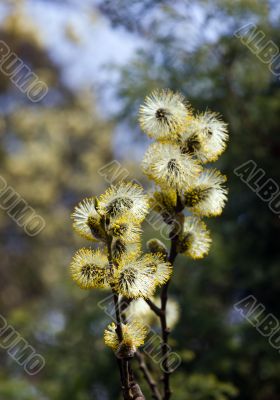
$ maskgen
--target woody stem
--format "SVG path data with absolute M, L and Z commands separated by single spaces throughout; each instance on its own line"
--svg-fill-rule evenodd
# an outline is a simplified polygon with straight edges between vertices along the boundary
M 122 386 L 123 396 L 124 400 L 132 400 L 130 393 L 129 387 L 128 360 L 118 359 L 118 363 L 119 367 Z M 113 295 L 115 311 L 116 319 L 116 335 L 117 333 L 119 343 L 121 343 L 123 339 L 123 334 L 121 320 L 121 316 L 119 304 L 119 296 L 112 284 L 111 286 Z M 114 268 L 113 258 L 112 251 L 112 237 L 107 234 L 107 244 L 108 258 L 110 269 L 110 273 L 112 273 Z

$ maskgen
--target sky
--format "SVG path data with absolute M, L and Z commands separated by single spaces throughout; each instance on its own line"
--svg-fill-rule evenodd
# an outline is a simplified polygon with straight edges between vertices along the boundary
M 70 5 L 66 5 L 55 1 L 47 2 L 43 0 L 27 0 L 28 12 L 40 26 L 42 36 L 53 59 L 65 67 L 65 71 L 64 78 L 69 86 L 79 88 L 82 86 L 88 87 L 96 83 L 104 81 L 107 73 L 104 66 L 109 63 L 113 63 L 118 65 L 127 63 L 141 43 L 140 39 L 128 34 L 122 29 L 113 29 L 110 25 L 109 21 L 104 17 L 95 9 L 89 6 L 94 2 L 84 0 L 80 1 L 76 0 L 72 0 Z M 70 29 L 80 40 L 79 44 L 67 40 L 67 31 Z
M 102 86 L 108 77 L 108 72 L 105 67 L 110 63 L 118 65 L 125 65 L 135 53 L 137 49 L 143 45 L 139 37 L 127 33 L 123 28 L 114 29 L 110 26 L 110 22 L 98 11 L 93 0 L 26 0 L 23 8 L 34 24 L 39 26 L 40 36 L 54 61 L 63 66 L 63 79 L 73 89 L 84 87 L 88 89 Z M 8 0 L 0 3 L 0 23 L 11 9 L 10 5 L 16 2 Z M 71 36 L 79 38 L 79 43 L 69 39 L 68 32 L 71 32 Z M 106 103 L 109 109 L 115 105 Z
M 143 47 L 147 44 L 135 34 L 129 33 L 123 28 L 112 28 L 108 19 L 101 15 L 96 6 L 97 0 L 25 0 L 24 9 L 34 22 L 38 24 L 40 33 L 53 59 L 65 67 L 64 79 L 72 87 L 88 86 L 106 79 L 107 72 L 104 66 L 109 63 L 120 65 L 126 64 L 139 48 Z M 203 17 L 198 7 L 192 6 L 193 18 L 191 24 L 196 36 L 196 30 L 200 31 L 200 27 L 203 23 Z M 0 21 L 5 15 L 9 8 L 8 4 L 12 4 L 16 1 L 8 0 L 0 3 Z M 178 36 L 184 37 L 187 29 L 190 36 L 190 28 L 187 21 L 177 26 Z M 67 39 L 67 33 L 70 29 L 80 40 L 79 44 Z M 217 35 L 211 28 L 207 34 L 208 38 L 214 40 Z M 164 29 L 175 29 L 165 25 Z M 188 40 L 189 44 L 194 40 Z
M 98 0 L 25 0 L 23 8 L 32 21 L 39 26 L 40 35 L 53 60 L 63 67 L 63 79 L 73 90 L 83 88 L 90 89 L 93 93 L 98 95 L 97 102 L 97 110 L 104 118 L 113 116 L 121 105 L 114 97 L 114 84 L 118 78 L 117 70 L 108 70 L 108 63 L 119 66 L 127 64 L 139 49 L 149 45 L 149 41 L 140 38 L 135 34 L 129 33 L 123 28 L 112 27 L 109 21 L 98 11 L 97 4 Z M 184 19 L 175 27 L 171 24 L 164 24 L 164 33 L 176 29 L 177 36 L 182 38 L 189 50 L 201 35 L 201 27 L 204 23 L 204 17 L 200 8 L 195 3 L 189 11 L 193 17 L 188 22 Z M 116 156 L 121 157 L 128 153 L 137 159 L 141 159 L 144 150 L 130 143 L 128 127 L 120 124 L 115 128 L 114 142 L 116 151 Z M 0 20 L 9 10 L 9 5 L 16 1 L 8 0 L 0 4 Z M 217 39 L 217 29 L 210 28 L 208 32 L 204 31 L 203 36 L 207 36 L 210 41 Z M 157 7 L 147 15 L 148 22 L 152 12 L 154 17 L 160 21 L 161 9 Z M 69 31 L 71 36 L 79 38 L 79 43 L 69 39 Z M 188 34 L 188 41 L 185 41 L 186 30 Z M 177 13 L 184 11 L 176 8 Z M 160 23 L 157 29 L 161 29 Z M 17 4 L 22 2 L 17 0 Z
M 113 28 L 110 23 L 98 10 L 96 5 L 99 0 L 25 0 L 24 8 L 33 22 L 39 26 L 40 34 L 53 60 L 64 67 L 63 79 L 73 90 L 82 88 L 91 89 L 94 94 L 98 93 L 97 109 L 103 117 L 111 117 L 117 109 L 119 104 L 114 98 L 114 82 L 117 82 L 117 72 L 108 71 L 108 64 L 121 65 L 127 65 L 139 49 L 149 45 L 148 41 L 140 38 L 135 34 L 129 33 L 123 28 Z M 182 40 L 188 50 L 202 39 L 213 43 L 227 28 L 227 21 L 216 24 L 205 24 L 205 14 L 198 3 L 193 3 L 188 11 L 192 17 L 188 21 L 183 18 L 176 26 L 165 24 L 162 28 L 165 32 L 176 29 L 176 36 Z M 127 139 L 122 144 L 123 132 L 127 128 L 119 125 L 116 130 L 115 138 L 118 148 L 123 148 L 125 153 L 130 150 L 130 144 L 126 147 Z M 16 1 L 6 0 L 0 4 L 0 22 L 9 10 L 9 5 Z M 160 7 L 153 10 L 160 22 Z M 79 38 L 79 43 L 69 39 L 69 31 L 71 36 Z M 177 4 L 184 4 L 179 2 L 173 5 L 175 10 Z M 177 7 L 176 12 L 183 11 Z M 106 90 L 101 89 L 107 84 Z M 186 41 L 186 31 L 189 35 Z
M 145 47 L 147 43 L 136 35 L 129 33 L 122 28 L 112 28 L 109 21 L 99 13 L 97 6 L 98 0 L 25 0 L 25 8 L 28 14 L 40 28 L 41 35 L 53 59 L 64 66 L 64 78 L 68 85 L 73 88 L 88 87 L 106 81 L 108 74 L 105 65 L 109 63 L 123 65 L 128 62 L 139 48 Z M 191 47 L 192 43 L 197 43 L 200 38 L 212 42 L 216 40 L 220 34 L 226 31 L 228 22 L 219 20 L 219 24 L 209 23 L 205 24 L 205 16 L 206 4 L 203 10 L 197 3 L 193 3 L 188 9 L 188 13 L 193 16 L 188 20 L 184 19 L 174 27 L 165 23 L 163 27 L 165 31 L 176 29 L 176 36 L 186 43 L 186 45 Z M 19 0 L 5 0 L 0 3 L 0 20 L 5 16 L 10 4 L 22 2 Z M 67 32 L 70 30 L 81 39 L 79 44 L 67 39 Z M 175 11 L 179 14 L 183 3 L 174 2 L 173 6 Z M 158 13 L 160 19 L 160 8 L 158 7 L 153 12 L 155 17 Z M 274 15 L 279 15 L 274 7 Z M 186 41 L 186 31 L 189 35 Z
M 51 58 L 63 68 L 62 77 L 67 85 L 74 90 L 84 88 L 91 91 L 97 98 L 96 107 L 101 117 L 110 118 L 118 110 L 119 104 L 114 97 L 113 83 L 117 78 L 117 72 L 108 72 L 108 64 L 123 65 L 129 62 L 139 47 L 143 46 L 143 42 L 136 35 L 127 33 L 124 29 L 111 27 L 110 22 L 97 9 L 92 0 L 69 0 L 65 1 L 47 0 L 26 0 L 22 8 L 35 25 L 38 25 L 41 39 L 48 51 Z M 114 137 L 114 149 L 123 149 L 123 154 L 127 153 L 129 146 L 129 132 L 124 133 L 123 126 L 119 135 L 120 130 L 117 125 Z M 14 2 L 9 0 L 0 3 L 0 23 L 11 10 L 11 6 Z M 70 29 L 72 36 L 79 38 L 79 43 L 69 39 L 68 33 Z M 110 81 L 110 85 L 106 87 L 106 91 L 101 89 Z

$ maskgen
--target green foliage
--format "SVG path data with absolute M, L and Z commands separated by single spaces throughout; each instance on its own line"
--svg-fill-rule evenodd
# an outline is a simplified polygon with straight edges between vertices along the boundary
M 216 376 L 212 375 L 193 374 L 188 377 L 182 375 L 177 377 L 175 375 L 173 381 L 174 387 L 179 388 L 173 393 L 176 394 L 176 399 L 181 400 L 203 400 L 207 399 L 216 400 L 228 400 L 236 397 L 238 391 L 231 384 L 227 383 L 223 383 L 218 380 Z
M 28 384 L 25 380 L 17 379 L 12 379 L 8 381 L 0 380 L 0 396 L 6 400 L 43 400 L 44 398 L 43 396 L 34 385 Z
M 268 2 L 234 1 L 195 1 L 202 21 L 200 26 L 193 15 L 192 2 L 182 1 L 170 4 L 152 2 L 153 6 L 149 8 L 142 18 L 138 18 L 134 31 L 140 35 L 144 32 L 148 44 L 130 64 L 123 68 L 117 93 L 125 105 L 120 117 L 129 121 L 131 113 L 135 115 L 143 94 L 158 86 L 182 91 L 195 107 L 203 110 L 207 102 L 209 108 L 222 114 L 229 125 L 231 139 L 228 150 L 219 163 L 219 168 L 229 176 L 229 203 L 222 218 L 211 222 L 214 234 L 213 241 L 214 245 L 209 258 L 202 262 L 186 263 L 182 258 L 175 273 L 176 286 L 173 290 L 181 305 L 181 320 L 174 333 L 177 343 L 176 348 L 183 348 L 187 345 L 197 356 L 189 365 L 182 365 L 187 376 L 193 373 L 214 373 L 223 381 L 229 381 L 239 388 L 238 399 L 249 399 L 268 400 L 278 398 L 279 388 L 278 372 L 279 364 L 277 350 L 272 349 L 267 341 L 248 323 L 239 323 L 240 319 L 232 307 L 237 300 L 251 293 L 266 306 L 267 312 L 279 317 L 277 294 L 279 290 L 279 271 L 277 267 L 279 219 L 234 173 L 235 168 L 252 158 L 266 173 L 266 179 L 271 178 L 280 183 L 278 163 L 279 153 L 279 138 L 277 127 L 280 123 L 279 80 L 270 73 L 268 65 L 262 63 L 233 33 L 249 22 L 254 22 L 266 35 L 266 41 L 272 40 L 279 46 L 280 41 L 279 30 L 272 20 Z M 128 22 L 134 19 L 134 14 L 141 1 L 136 1 L 124 10 L 120 1 L 110 3 L 110 12 L 106 13 L 122 26 L 128 26 Z M 209 34 L 216 31 L 215 26 L 224 28 L 212 41 Z
M 102 11 L 116 25 L 123 27 L 146 40 L 146 45 L 132 62 L 124 66 L 116 92 L 124 105 L 118 119 L 127 121 L 132 114 L 134 124 L 139 106 L 146 94 L 156 87 L 167 87 L 182 90 L 196 108 L 203 110 L 206 104 L 214 111 L 220 112 L 228 123 L 231 136 L 229 147 L 218 167 L 229 176 L 230 199 L 222 218 L 211 222 L 214 246 L 209 257 L 204 262 L 187 262 L 180 257 L 174 276 L 172 295 L 180 305 L 180 320 L 171 338 L 172 348 L 181 354 L 183 361 L 172 383 L 175 400 L 239 399 L 278 400 L 280 388 L 279 377 L 280 372 L 279 355 L 250 324 L 237 318 L 233 311 L 233 303 L 251 293 L 276 316 L 280 316 L 277 298 L 279 291 L 279 219 L 232 171 L 241 164 L 252 158 L 275 181 L 280 182 L 278 161 L 280 152 L 279 126 L 280 122 L 280 101 L 279 82 L 262 62 L 232 34 L 248 21 L 254 21 L 278 46 L 280 42 L 279 30 L 272 17 L 271 7 L 278 5 L 276 1 L 231 0 L 163 1 L 100 1 Z M 85 244 L 72 234 L 69 212 L 82 197 L 104 191 L 105 182 L 95 171 L 112 159 L 111 140 L 112 125 L 101 120 L 89 95 L 73 93 L 63 82 L 61 69 L 52 60 L 31 21 L 17 8 L 1 27 L 1 38 L 41 76 L 58 95 L 59 101 L 51 106 L 43 104 L 32 106 L 20 98 L 21 105 L 9 80 L 1 76 L 0 92 L 5 104 L 14 105 L 1 109 L 0 133 L 1 175 L 46 219 L 47 227 L 38 237 L 30 239 L 5 213 L 0 221 L 1 249 L 1 313 L 46 359 L 46 368 L 32 380 L 1 350 L 0 397 L 6 400 L 98 400 L 117 399 L 119 395 L 117 369 L 112 364 L 111 352 L 103 347 L 102 333 L 109 320 L 96 304 L 105 294 L 87 295 L 70 282 L 67 268 L 74 248 Z M 193 5 L 200 10 L 204 22 L 193 34 L 197 21 L 193 13 Z M 225 27 L 212 42 L 208 36 L 219 26 Z M 138 169 L 132 162 L 129 168 L 132 177 Z M 155 237 L 154 230 L 144 240 Z M 138 142 L 144 137 L 135 132 Z

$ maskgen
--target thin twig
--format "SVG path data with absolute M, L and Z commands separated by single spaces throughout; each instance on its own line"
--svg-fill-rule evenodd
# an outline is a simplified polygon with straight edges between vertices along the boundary
M 150 299 L 146 298 L 145 300 L 147 304 L 148 304 L 152 311 L 154 311 L 156 315 L 158 315 L 160 317 L 162 313 L 162 312 L 161 308 L 157 307 L 155 303 L 153 303 Z
M 132 400 L 145 400 L 145 398 L 143 394 L 139 385 L 134 381 L 130 388 L 133 398 L 132 396 Z
M 140 387 L 137 383 L 136 381 L 132 370 L 130 366 L 129 370 L 130 382 L 131 382 L 130 387 L 131 392 L 133 396 L 133 400 L 145 400 L 145 396 L 143 394 Z
M 163 375 L 164 395 L 163 400 L 169 400 L 172 393 L 170 387 L 170 373 L 168 362 L 168 339 L 170 332 L 170 330 L 167 325 L 166 314 L 166 309 L 168 297 L 169 280 L 163 287 L 161 294 L 161 308 L 162 314 L 160 318 L 162 335 L 162 355 L 163 361 L 162 365 L 164 373 Z M 174 245 L 174 240 L 172 240 L 171 249 L 169 259 L 173 263 L 176 257 L 174 247 L 176 250 L 176 242 Z
M 132 398 L 129 393 L 130 389 L 129 377 L 128 368 L 128 360 L 121 360 L 120 364 L 121 368 L 120 367 L 122 381 L 123 385 L 123 392 L 125 400 L 131 400 Z M 120 312 L 118 294 L 112 289 L 114 297 L 115 311 L 117 324 L 116 329 L 116 334 L 117 332 L 119 342 L 122 342 L 123 338 L 123 334 L 121 320 L 121 316 Z
M 149 370 L 146 364 L 143 354 L 139 351 L 137 351 L 135 356 L 139 363 L 139 366 L 142 372 L 144 377 L 148 384 L 152 392 L 152 398 L 156 400 L 162 400 L 162 397 L 160 393 L 156 383 Z
M 133 398 L 130 394 L 130 390 L 129 375 L 128 370 L 129 368 L 127 360 L 118 360 L 119 367 L 122 386 L 123 396 L 125 400 L 133 400 Z M 116 332 L 120 343 L 122 342 L 123 338 L 121 315 L 119 301 L 119 295 L 114 289 L 113 285 L 111 285 L 113 296 L 115 309 L 116 321 L 117 322 L 116 327 Z M 112 250 L 112 238 L 107 234 L 107 242 L 108 258 L 111 274 L 114 267 L 113 261 Z M 106 227 L 104 222 L 104 230 L 106 233 Z
M 130 365 L 128 364 L 127 364 L 129 380 L 130 380 L 130 391 L 133 397 L 133 400 L 145 400 L 145 397 L 142 392 L 140 387 L 137 383 Z M 132 299 L 128 299 L 124 297 L 123 296 L 120 302 L 120 307 L 121 317 L 125 324 L 126 322 L 127 324 L 127 320 L 125 312 L 130 303 L 131 303 Z
M 167 325 L 166 312 L 167 303 L 168 299 L 168 291 L 170 280 L 163 286 L 161 293 L 161 314 L 160 318 L 162 335 L 162 353 L 163 361 L 162 365 L 164 373 L 163 375 L 164 395 L 163 400 L 169 400 L 171 396 L 172 392 L 170 386 L 170 376 L 171 372 L 169 368 L 168 359 L 168 350 L 169 348 L 168 343 L 168 339 L 170 332 L 170 330 Z M 178 253 L 177 252 L 177 248 L 178 232 L 172 236 L 170 250 L 169 254 L 168 261 L 173 265 Z M 181 211 L 185 208 L 178 193 L 177 195 L 176 213 L 176 217 L 180 216 Z

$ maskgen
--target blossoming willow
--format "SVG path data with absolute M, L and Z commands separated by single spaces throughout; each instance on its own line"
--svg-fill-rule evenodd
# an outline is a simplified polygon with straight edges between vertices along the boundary
M 201 259 L 208 254 L 211 243 L 210 233 L 203 218 L 217 216 L 222 213 L 227 198 L 226 177 L 215 169 L 207 167 L 206 163 L 216 160 L 225 149 L 228 137 L 227 126 L 218 115 L 209 111 L 195 114 L 181 94 L 165 90 L 157 90 L 148 97 L 140 108 L 139 120 L 143 131 L 155 140 L 147 150 L 142 163 L 143 171 L 154 183 L 154 187 L 149 195 L 144 194 L 142 187 L 136 183 L 122 181 L 115 186 L 111 186 L 102 195 L 85 199 L 76 206 L 72 215 L 74 231 L 84 238 L 100 244 L 97 249 L 85 248 L 78 250 L 74 256 L 70 266 L 71 277 L 80 288 L 89 290 L 96 289 L 111 291 L 114 305 L 113 322 L 109 324 L 104 333 L 105 344 L 112 349 L 119 360 L 119 366 L 124 399 L 146 399 L 136 381 L 128 360 L 136 356 L 154 398 L 160 400 L 169 400 L 171 396 L 168 337 L 171 326 L 175 325 L 179 314 L 177 303 L 173 300 L 168 304 L 168 290 L 176 257 L 180 253 L 192 259 Z M 148 322 L 155 323 L 145 310 L 147 306 L 160 322 L 162 339 L 161 346 L 161 367 L 164 372 L 162 393 L 151 377 L 151 372 L 145 362 L 145 358 L 139 349 L 144 343 L 149 330 Z M 157 237 L 147 242 L 148 252 L 144 252 L 141 245 L 142 223 L 150 209 L 161 215 L 163 224 L 168 225 L 170 240 L 169 250 Z M 174 319 L 169 315 L 173 309 Z M 147 318 L 143 319 L 143 310 Z M 160 289 L 159 297 L 155 297 Z

